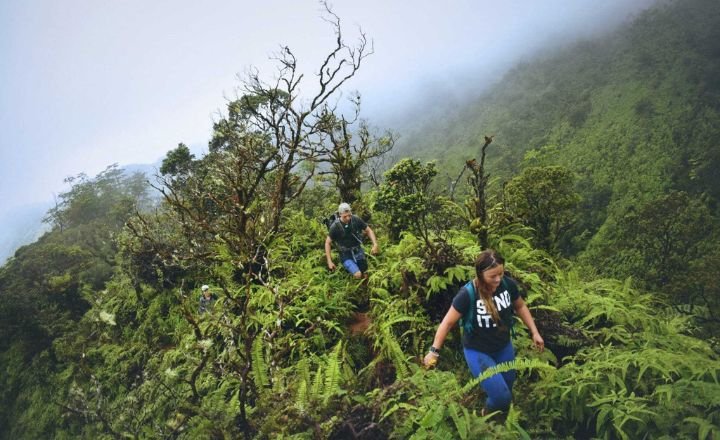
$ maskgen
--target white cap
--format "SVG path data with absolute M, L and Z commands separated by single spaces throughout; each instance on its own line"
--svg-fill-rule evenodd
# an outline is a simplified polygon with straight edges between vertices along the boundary
M 342 214 L 346 212 L 351 212 L 351 208 L 349 204 L 344 202 L 338 206 L 338 213 Z
M 202 291 L 206 291 L 209 290 L 209 286 L 207 285 L 202 285 L 201 289 Z

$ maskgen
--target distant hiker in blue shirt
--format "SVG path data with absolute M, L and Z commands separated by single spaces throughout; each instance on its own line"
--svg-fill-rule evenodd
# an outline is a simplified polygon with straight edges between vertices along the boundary
M 359 217 L 352 214 L 351 208 L 348 203 L 341 203 L 338 208 L 338 218 L 330 225 L 327 237 L 325 243 L 325 251 L 328 267 L 331 271 L 336 268 L 331 255 L 331 243 L 335 243 L 339 249 L 340 259 L 346 270 L 358 279 L 362 278 L 366 274 L 368 267 L 366 257 L 362 245 L 363 235 L 368 236 L 372 242 L 371 254 L 375 255 L 379 253 L 379 248 L 376 237 L 372 229 Z
M 216 298 L 210 290 L 208 285 L 204 285 L 200 288 L 202 293 L 200 297 L 199 306 L 199 313 L 202 314 L 208 311 L 211 311 L 214 304 Z
M 504 275 L 504 258 L 493 250 L 484 250 L 475 261 L 476 277 L 458 291 L 451 306 L 437 330 L 431 347 L 423 362 L 427 366 L 434 366 L 438 361 L 440 349 L 447 335 L 456 323 L 463 318 L 463 331 L 462 340 L 465 358 L 473 376 L 477 377 L 486 369 L 515 359 L 510 330 L 514 319 L 513 312 L 518 315 L 529 330 L 535 346 L 542 352 L 545 343 L 539 333 L 529 310 L 518 290 L 517 284 L 511 278 Z M 516 375 L 515 370 L 494 375 L 480 383 L 488 398 L 481 414 L 491 411 L 509 409 L 512 397 L 512 388 Z

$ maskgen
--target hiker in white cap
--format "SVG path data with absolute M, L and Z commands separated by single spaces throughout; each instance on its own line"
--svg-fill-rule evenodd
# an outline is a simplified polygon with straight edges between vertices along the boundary
M 335 243 L 339 249 L 340 259 L 346 270 L 358 279 L 367 276 L 368 264 L 362 245 L 363 237 L 368 236 L 372 243 L 371 254 L 376 255 L 380 252 L 376 237 L 372 229 L 359 217 L 352 214 L 351 208 L 348 203 L 341 203 L 338 208 L 337 218 L 329 227 L 328 233 L 325 244 L 325 251 L 328 268 L 333 271 L 336 267 L 331 257 L 331 243 Z
M 212 293 L 208 285 L 202 285 L 201 290 L 202 293 L 200 297 L 199 308 L 199 313 L 201 314 L 211 310 L 216 298 Z

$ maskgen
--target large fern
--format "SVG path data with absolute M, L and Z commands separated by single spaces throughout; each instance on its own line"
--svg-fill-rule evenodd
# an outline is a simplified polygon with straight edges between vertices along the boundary
M 265 353 L 264 353 L 266 344 L 261 337 L 256 337 L 252 346 L 252 374 L 256 388 L 259 394 L 265 393 L 270 386 L 270 381 L 268 375 L 268 365 L 265 358 Z
M 477 377 L 473 379 L 461 388 L 460 394 L 465 394 L 477 388 L 481 382 L 495 375 L 514 370 L 519 371 L 526 371 L 524 370 L 543 372 L 555 371 L 554 367 L 543 361 L 536 359 L 516 359 L 512 361 L 502 363 L 486 369 Z
M 455 374 L 445 371 L 427 371 L 411 365 L 412 375 L 397 381 L 395 386 L 377 396 L 384 410 L 382 414 L 383 419 L 392 419 L 394 428 L 393 435 L 398 438 L 459 438 L 463 439 L 484 438 L 528 438 L 528 434 L 521 426 L 521 422 L 516 415 L 502 428 L 490 422 L 492 415 L 481 416 L 478 413 L 481 406 L 478 382 L 497 373 L 515 369 L 527 372 L 553 370 L 554 368 L 540 361 L 534 360 L 519 360 L 518 362 L 501 365 L 487 372 L 487 374 L 464 385 L 460 384 Z

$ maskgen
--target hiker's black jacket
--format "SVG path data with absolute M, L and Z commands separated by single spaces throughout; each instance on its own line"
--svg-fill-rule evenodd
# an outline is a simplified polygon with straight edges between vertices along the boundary
M 338 219 L 330 226 L 328 235 L 335 244 L 343 251 L 360 246 L 363 235 L 363 231 L 367 228 L 367 224 L 359 217 L 355 215 L 352 215 L 351 220 L 347 225 L 343 223 Z

